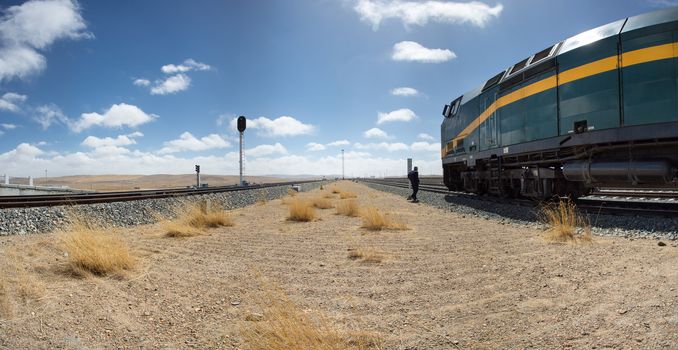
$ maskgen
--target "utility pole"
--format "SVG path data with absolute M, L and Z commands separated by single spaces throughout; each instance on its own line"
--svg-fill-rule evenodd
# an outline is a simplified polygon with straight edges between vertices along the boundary
M 342 154 L 342 180 L 346 179 L 345 178 L 345 174 L 344 159 L 344 149 L 341 150 Z

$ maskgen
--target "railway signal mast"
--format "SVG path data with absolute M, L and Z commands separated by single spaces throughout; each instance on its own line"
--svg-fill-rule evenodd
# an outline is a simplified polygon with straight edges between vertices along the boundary
M 240 139 L 239 146 L 240 144 L 239 163 L 239 182 L 240 186 L 244 186 L 243 175 L 243 140 L 244 132 L 246 128 L 246 116 L 240 116 L 237 120 L 237 128 L 239 132 Z

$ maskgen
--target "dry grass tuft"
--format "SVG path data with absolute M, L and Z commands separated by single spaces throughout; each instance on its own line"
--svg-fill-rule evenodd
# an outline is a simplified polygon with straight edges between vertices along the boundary
M 210 210 L 197 207 L 193 207 L 188 213 L 185 219 L 187 224 L 196 228 L 215 228 L 225 226 L 233 226 L 233 221 L 228 213 L 219 208 L 209 209 Z
M 334 194 L 340 194 L 342 191 L 335 187 L 334 186 L 331 190 L 331 193 Z
M 370 230 L 377 231 L 385 229 L 405 230 L 409 228 L 403 223 L 395 221 L 387 215 L 382 214 L 377 208 L 372 207 L 368 207 L 363 209 L 361 213 L 362 220 L 363 222 L 362 227 Z
M 191 237 L 200 235 L 204 233 L 203 231 L 188 224 L 180 220 L 170 220 L 162 223 L 163 228 L 167 237 Z
M 290 189 L 287 190 L 288 195 L 291 197 L 295 197 L 298 193 L 297 191 L 290 188 Z
M 123 240 L 109 233 L 105 233 L 102 229 L 94 228 L 79 220 L 75 220 L 71 225 L 69 230 L 60 234 L 60 240 L 62 245 L 68 256 L 67 258 L 72 271 L 79 275 L 90 273 L 97 275 L 121 274 L 126 270 L 131 270 L 136 264 L 136 260 Z
M 341 215 L 347 216 L 356 217 L 360 215 L 360 209 L 357 203 L 357 201 L 353 200 L 344 201 L 340 202 L 336 205 L 336 214 Z
M 372 247 L 365 248 L 361 248 L 353 249 L 349 248 L 349 253 L 347 257 L 353 260 L 360 260 L 367 263 L 381 263 L 385 258 L 385 253 L 382 252 Z
M 287 219 L 291 221 L 306 222 L 313 221 L 316 217 L 316 213 L 315 208 L 312 202 L 307 200 L 295 198 L 288 203 L 289 214 Z
M 232 217 L 225 211 L 218 207 L 210 207 L 206 205 L 199 204 L 195 204 L 186 207 L 180 211 L 183 214 L 177 215 L 177 219 L 164 221 L 162 225 L 168 237 L 190 237 L 199 235 L 203 233 L 205 228 L 229 227 L 234 225 Z
M 330 192 L 323 194 L 323 198 L 332 199 L 336 197 Z
M 561 242 L 588 242 L 592 240 L 591 233 L 591 228 L 588 221 L 578 210 L 575 204 L 569 200 L 562 200 L 555 204 L 549 204 L 542 206 L 541 211 L 542 220 L 549 226 L 545 238 L 550 241 Z
M 342 191 L 340 194 L 340 198 L 342 199 L 346 199 L 357 198 L 357 196 L 355 193 L 347 191 Z
M 382 341 L 377 335 L 365 331 L 349 332 L 338 330 L 324 317 L 306 312 L 297 305 L 279 288 L 262 281 L 261 286 L 262 291 L 256 301 L 262 312 L 255 317 L 247 317 L 242 326 L 240 332 L 244 341 L 246 348 L 251 349 L 284 350 L 291 349 L 322 349 L 326 350 L 355 349 L 382 349 Z
M 317 197 L 312 200 L 313 206 L 319 209 L 329 209 L 334 208 L 332 201 L 323 197 Z

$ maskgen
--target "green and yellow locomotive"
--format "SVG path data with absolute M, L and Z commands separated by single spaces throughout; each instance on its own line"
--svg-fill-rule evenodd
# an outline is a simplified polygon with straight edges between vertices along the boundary
M 678 170 L 678 7 L 628 18 L 587 31 L 556 44 L 520 61 L 486 81 L 483 85 L 455 99 L 443 109 L 444 120 L 441 126 L 442 163 L 445 183 L 449 189 L 500 195 L 546 198 L 555 195 L 584 195 L 596 186 L 677 188 Z

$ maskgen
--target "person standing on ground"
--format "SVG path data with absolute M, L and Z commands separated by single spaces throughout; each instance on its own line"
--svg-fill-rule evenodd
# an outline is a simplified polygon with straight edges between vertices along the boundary
M 418 167 L 415 166 L 412 171 L 411 170 L 408 174 L 408 178 L 411 184 L 412 189 L 413 191 L 411 196 L 409 197 L 411 198 L 413 203 L 417 203 L 419 202 L 416 196 L 418 191 L 419 186 L 419 182 Z

